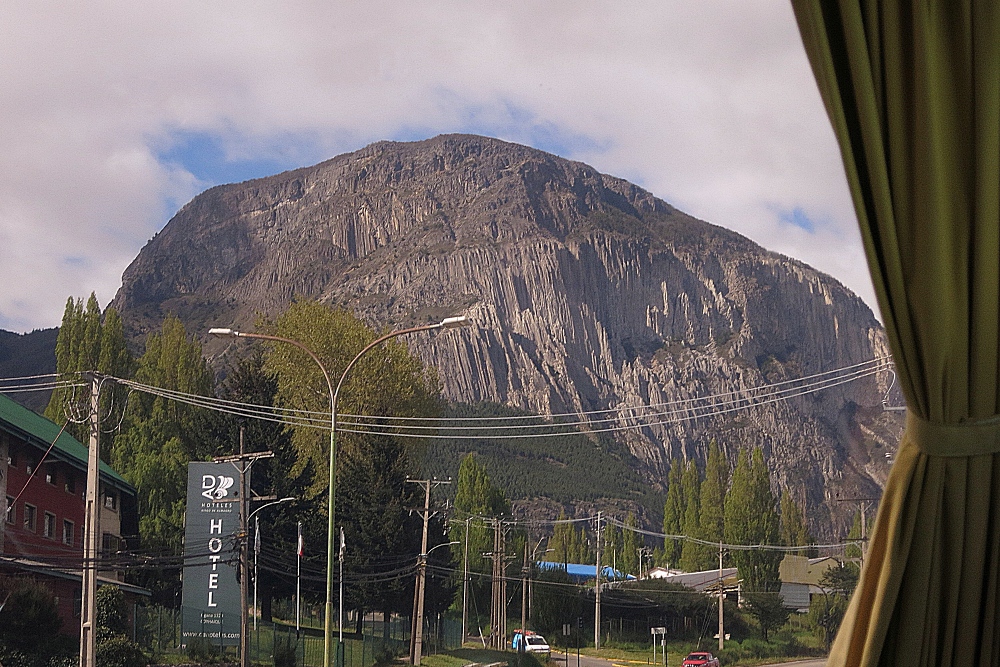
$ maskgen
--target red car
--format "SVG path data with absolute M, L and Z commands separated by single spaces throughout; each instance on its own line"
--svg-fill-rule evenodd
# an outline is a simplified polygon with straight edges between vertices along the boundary
M 718 659 L 713 656 L 710 652 L 692 652 L 682 661 L 682 667 L 720 667 L 720 663 Z

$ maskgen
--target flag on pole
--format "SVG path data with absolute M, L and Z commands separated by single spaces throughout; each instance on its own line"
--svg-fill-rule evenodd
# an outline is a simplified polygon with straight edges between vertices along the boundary
M 302 530 L 302 525 L 299 521 L 298 526 L 297 556 L 302 557 L 304 554 L 304 542 Z
M 261 547 L 261 543 L 259 527 L 259 518 L 255 516 L 255 528 L 254 551 L 255 557 L 259 555 Z

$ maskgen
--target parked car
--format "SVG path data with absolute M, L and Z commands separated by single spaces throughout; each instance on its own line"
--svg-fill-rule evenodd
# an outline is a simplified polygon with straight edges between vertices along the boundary
M 541 654 L 547 659 L 550 654 L 550 647 L 543 636 L 532 631 L 524 632 L 518 628 L 514 633 L 511 645 L 513 650 Z
M 682 661 L 682 667 L 721 667 L 718 658 L 714 657 L 712 653 L 708 652 L 692 652 Z

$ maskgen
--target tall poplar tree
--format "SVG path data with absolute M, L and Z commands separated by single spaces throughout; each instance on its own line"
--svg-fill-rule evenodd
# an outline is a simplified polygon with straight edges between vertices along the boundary
M 576 522 L 570 522 L 564 511 L 559 514 L 559 521 L 564 523 L 557 523 L 554 528 L 552 537 L 549 542 L 549 548 L 553 550 L 547 553 L 547 560 L 562 563 L 584 564 L 594 562 L 596 556 L 587 543 L 586 530 L 582 526 L 578 528 Z
M 792 498 L 789 491 L 786 487 L 782 493 L 780 503 L 781 542 L 787 546 L 803 546 L 811 543 L 811 538 L 806 527 L 803 514 L 798 505 Z M 806 555 L 806 550 L 802 550 L 799 555 Z
M 82 299 L 68 298 L 56 343 L 56 370 L 62 379 L 77 382 L 85 382 L 80 373 L 93 371 L 120 378 L 131 379 L 135 371 L 135 361 L 126 346 L 121 319 L 115 309 L 109 307 L 102 315 L 96 296 L 92 293 L 85 305 Z M 71 417 L 77 420 L 68 424 L 67 430 L 83 444 L 89 440 L 89 424 L 80 419 L 89 413 L 90 383 L 78 387 L 55 388 L 44 413 L 52 421 L 61 424 Z M 114 383 L 104 383 L 101 392 L 101 418 L 105 423 L 120 420 L 128 392 Z M 102 440 L 102 458 L 110 461 L 114 443 L 115 432 L 109 432 Z
M 778 516 L 776 508 L 777 502 L 771 490 L 768 472 L 760 449 L 755 449 L 751 455 L 741 449 L 732 477 L 732 484 L 725 502 L 725 542 L 738 545 L 777 545 L 780 541 Z M 756 549 L 734 550 L 730 557 L 737 567 L 745 590 L 753 592 L 775 592 L 779 587 L 778 566 L 782 556 L 779 551 Z
M 681 533 L 689 537 L 700 538 L 700 476 L 695 462 L 693 459 L 688 462 L 682 479 L 685 507 Z M 691 540 L 685 540 L 682 546 L 682 551 L 680 561 L 680 569 L 689 572 L 698 570 L 701 545 Z
M 701 485 L 700 498 L 699 537 L 704 540 L 717 543 L 724 539 L 724 503 L 729 481 L 728 464 L 715 440 L 710 443 L 705 472 L 705 478 Z M 702 570 L 710 569 L 717 566 L 717 550 L 703 545 L 699 549 L 697 569 Z
M 685 508 L 683 489 L 683 461 L 679 458 L 674 458 L 671 462 L 668 474 L 666 497 L 664 508 L 663 532 L 668 535 L 680 535 L 682 531 L 682 524 Z M 670 567 L 677 567 L 681 558 L 682 543 L 677 540 L 666 539 L 664 546 L 664 555 Z
M 620 572 L 624 572 L 622 562 L 623 530 L 614 524 L 608 523 L 603 529 L 602 563 L 605 563 Z
M 469 453 L 461 461 L 456 481 L 454 505 L 456 511 L 449 532 L 452 541 L 459 542 L 452 547 L 453 560 L 459 564 L 459 575 L 464 569 L 463 561 L 467 550 L 468 556 L 469 584 L 468 617 L 474 627 L 480 627 L 484 619 L 476 612 L 488 610 L 490 602 L 492 562 L 485 554 L 493 551 L 494 531 L 488 520 L 510 514 L 509 502 L 502 490 L 493 484 L 485 467 L 479 464 L 473 453 Z M 453 605 L 459 610 L 463 602 L 461 586 L 457 586 Z M 461 583 L 460 577 L 456 583 Z
M 642 564 L 639 557 L 639 549 L 642 545 L 642 541 L 640 536 L 634 529 L 638 527 L 638 522 L 634 513 L 629 512 L 626 518 L 625 523 L 626 527 L 623 531 L 622 540 L 622 553 L 620 561 L 623 572 L 637 576 L 641 575 Z

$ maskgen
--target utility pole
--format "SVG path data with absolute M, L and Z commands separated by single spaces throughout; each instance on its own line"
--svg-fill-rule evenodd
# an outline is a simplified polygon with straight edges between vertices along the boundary
M 469 537 L 469 532 L 471 516 L 466 519 L 464 547 L 463 572 L 463 593 L 461 644 L 463 647 L 467 639 L 467 610 L 468 588 L 468 559 Z
M 861 543 L 859 563 L 860 570 L 864 569 L 864 560 L 867 549 L 867 526 L 866 515 L 867 509 L 873 505 L 878 499 L 869 497 L 863 497 L 841 498 L 839 496 L 835 499 L 839 502 L 858 502 L 861 516 Z
M 244 430 L 241 425 L 239 445 L 240 454 L 212 458 L 215 463 L 232 463 L 239 473 L 240 566 L 239 564 L 241 607 L 240 667 L 250 667 L 249 645 L 248 585 L 249 571 L 249 530 L 248 521 L 250 500 L 276 500 L 277 496 L 262 496 L 250 498 L 251 492 L 249 491 L 250 471 L 254 462 L 260 459 L 274 457 L 273 451 L 245 453 Z
M 494 547 L 491 554 L 493 565 L 491 610 L 490 614 L 491 634 L 491 647 L 498 650 L 504 650 L 506 639 L 507 615 L 506 580 L 504 575 L 506 567 L 505 544 L 505 534 L 503 524 L 499 518 L 492 519 L 494 526 Z
M 81 611 L 80 656 L 79 663 L 80 667 L 96 667 L 96 600 L 100 529 L 99 474 L 99 407 L 100 377 L 96 373 L 91 375 L 90 416 L 90 433 L 88 459 L 86 498 L 85 533 L 82 574 Z
M 423 633 L 424 600 L 426 583 L 427 547 L 430 513 L 430 497 L 432 487 L 441 484 L 450 484 L 452 480 L 415 480 L 407 479 L 408 482 L 419 484 L 424 487 L 425 495 L 423 511 L 423 526 L 421 544 L 421 551 L 418 557 L 418 565 L 415 584 L 416 610 L 413 630 L 411 634 L 413 644 L 411 654 L 413 667 L 419 667 L 421 660 Z
M 724 598 L 723 563 L 723 546 L 720 539 L 719 548 L 719 592 L 718 615 L 718 649 L 720 653 L 723 651 L 724 645 L 724 612 L 723 614 Z
M 240 654 L 241 667 L 250 667 L 249 650 L 250 643 L 249 634 L 248 609 L 248 577 L 249 573 L 248 562 L 248 528 L 247 523 L 249 510 L 248 505 L 248 480 L 241 466 L 240 471 L 240 480 L 239 519 L 243 537 L 240 542 L 240 569 L 241 621 Z M 241 457 L 245 455 L 244 428 L 241 424 L 239 434 L 239 453 Z
M 595 649 L 600 650 L 601 628 L 601 543 L 602 531 L 601 526 L 602 516 L 602 512 L 598 511 L 597 515 L 596 534 L 596 577 L 595 600 Z
M 522 589 L 521 612 L 521 628 L 522 632 L 526 637 L 527 627 L 527 588 L 529 568 L 528 557 L 528 542 L 526 538 L 524 545 L 524 557 L 522 569 Z

